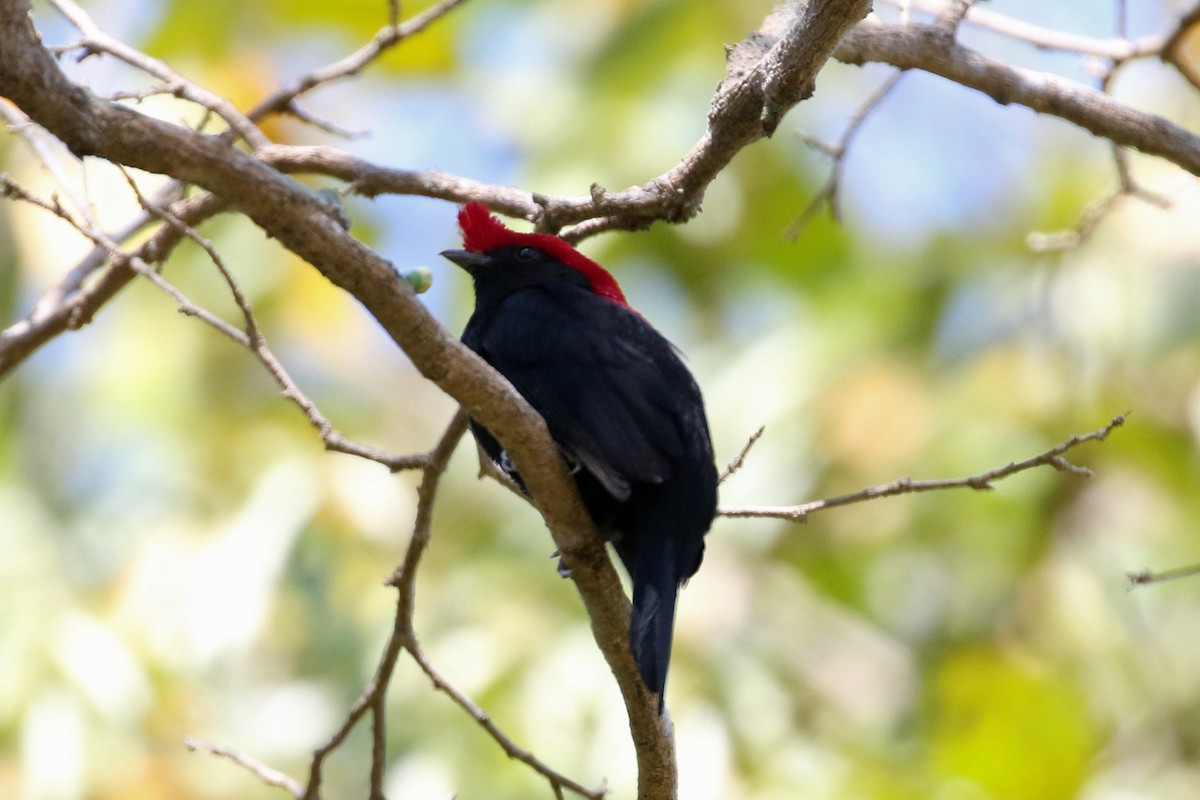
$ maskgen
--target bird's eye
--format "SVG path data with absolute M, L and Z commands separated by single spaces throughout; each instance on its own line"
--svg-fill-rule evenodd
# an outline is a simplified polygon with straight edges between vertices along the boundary
M 527 261 L 533 261 L 537 256 L 537 251 L 531 247 L 523 247 L 518 250 L 516 255 L 520 260 Z

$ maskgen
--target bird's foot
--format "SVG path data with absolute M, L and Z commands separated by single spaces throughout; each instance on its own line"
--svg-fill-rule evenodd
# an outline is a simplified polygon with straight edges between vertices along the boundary
M 555 550 L 550 557 L 553 558 L 558 558 L 559 560 L 556 570 L 561 577 L 565 579 L 570 577 L 572 573 L 571 569 L 566 567 L 559 551 Z

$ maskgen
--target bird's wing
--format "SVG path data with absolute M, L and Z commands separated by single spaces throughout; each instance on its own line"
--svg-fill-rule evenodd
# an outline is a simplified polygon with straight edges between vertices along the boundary
M 660 483 L 670 478 L 671 462 L 684 454 L 685 399 L 699 391 L 667 341 L 636 313 L 583 290 L 566 295 L 533 288 L 515 292 L 501 303 L 476 343 L 479 353 L 502 373 L 545 419 L 552 435 L 566 454 L 593 474 L 615 498 L 628 498 L 630 481 Z

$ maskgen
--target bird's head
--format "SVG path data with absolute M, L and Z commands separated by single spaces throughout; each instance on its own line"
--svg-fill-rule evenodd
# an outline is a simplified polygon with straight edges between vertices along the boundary
M 463 236 L 464 249 L 443 251 L 441 255 L 466 270 L 474 278 L 477 288 L 506 286 L 512 288 L 523 285 L 562 281 L 585 286 L 596 294 L 628 308 L 626 300 L 614 277 L 598 264 L 585 256 L 560 237 L 543 233 L 522 233 L 510 230 L 481 203 L 471 202 L 460 208 L 458 220 Z

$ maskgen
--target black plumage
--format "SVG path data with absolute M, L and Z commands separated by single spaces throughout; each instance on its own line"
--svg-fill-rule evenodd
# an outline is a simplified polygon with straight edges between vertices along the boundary
M 701 391 L 672 345 L 626 303 L 612 276 L 555 236 L 510 232 L 478 204 L 470 204 L 459 214 L 467 249 L 442 254 L 468 271 L 474 279 L 476 307 L 461 340 L 507 378 L 541 416 L 573 471 L 583 502 L 602 533 L 611 539 L 633 582 L 633 610 L 630 633 L 633 654 L 645 684 L 662 699 L 670 653 L 678 586 L 700 568 L 705 536 L 715 514 L 717 478 Z M 512 471 L 501 446 L 489 432 L 473 420 L 472 431 L 489 458 Z

